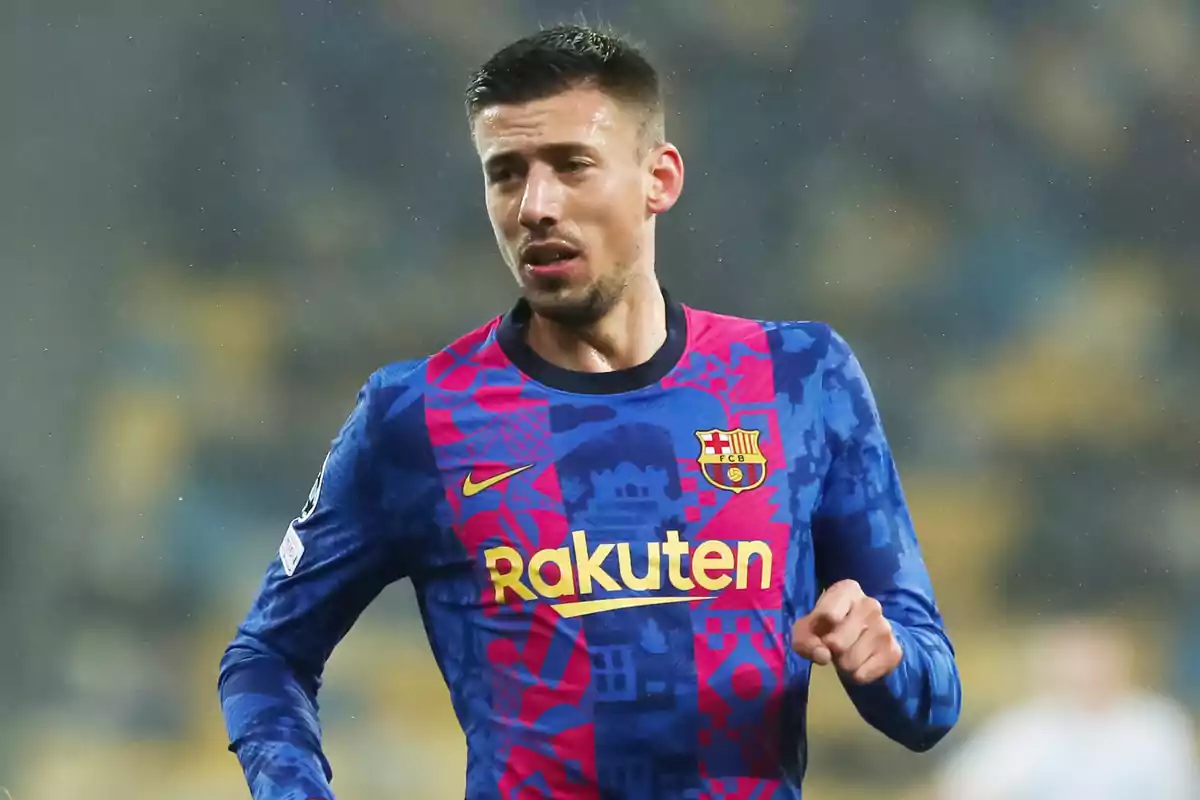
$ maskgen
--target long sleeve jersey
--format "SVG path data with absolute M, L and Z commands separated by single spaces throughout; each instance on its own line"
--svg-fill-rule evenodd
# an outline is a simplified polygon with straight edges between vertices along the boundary
M 931 748 L 956 723 L 962 698 L 958 673 L 872 392 L 855 353 L 835 331 L 822 323 L 754 321 L 695 310 L 667 298 L 668 336 L 654 357 L 637 367 L 604 374 L 567 371 L 539 358 L 525 341 L 531 310 L 523 303 L 431 357 L 387 366 L 371 376 L 333 444 L 302 514 L 290 525 L 250 610 L 221 661 L 219 691 L 230 738 L 255 800 L 332 798 L 330 766 L 322 753 L 317 700 L 324 663 L 363 610 L 392 581 L 412 580 L 432 649 L 467 741 L 467 798 L 799 798 L 806 761 L 805 715 L 811 665 L 789 646 L 793 622 L 810 611 L 823 588 L 849 577 L 880 602 L 904 651 L 900 667 L 872 685 L 844 685 L 863 719 L 913 751 Z

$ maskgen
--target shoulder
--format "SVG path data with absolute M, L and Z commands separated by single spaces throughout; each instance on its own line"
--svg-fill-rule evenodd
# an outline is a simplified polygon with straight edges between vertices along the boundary
M 400 360 L 384 365 L 371 374 L 362 391 L 374 396 L 383 396 L 393 400 L 403 396 L 420 396 L 431 382 L 435 382 L 439 374 L 444 371 L 449 363 L 465 364 L 476 360 L 489 351 L 496 341 L 495 334 L 502 317 L 495 317 L 484 324 L 460 336 L 437 351 L 414 358 Z
M 360 395 L 377 402 L 381 398 L 391 399 L 401 395 L 420 392 L 423 387 L 428 364 L 432 356 L 427 355 L 419 358 L 400 360 L 384 365 L 371 373 L 361 391 Z
M 823 362 L 843 360 L 850 351 L 849 345 L 845 339 L 833 326 L 826 322 L 811 320 L 767 320 L 762 323 L 769 339 L 776 343 L 779 349 L 786 352 L 807 352 Z
M 361 428 L 376 435 L 384 426 L 391 427 L 398 413 L 411 406 L 418 406 L 423 395 L 424 375 L 429 357 L 424 357 L 393 362 L 380 367 L 370 374 L 358 392 L 354 411 L 351 418 Z
M 764 323 L 776 358 L 793 366 L 792 372 L 799 372 L 800 376 L 809 375 L 819 375 L 826 383 L 847 381 L 858 382 L 865 380 L 862 367 L 854 350 L 849 342 L 838 330 L 828 323 L 817 321 L 768 321 Z
M 370 374 L 358 395 L 358 404 L 365 409 L 367 417 L 376 425 L 384 424 L 391 427 L 406 416 L 423 415 L 424 401 L 431 386 L 440 382 L 447 372 L 481 362 L 495 347 L 495 334 L 501 317 L 496 317 L 485 324 L 464 334 L 436 352 L 413 358 L 398 360 L 384 365 Z
M 829 323 L 816 320 L 777 320 L 748 318 L 688 308 L 689 319 L 693 329 L 689 334 L 693 341 L 712 337 L 733 338 L 744 341 L 753 336 L 761 337 L 781 373 L 791 379 L 800 379 L 810 376 L 857 367 L 856 357 L 847 339 Z
M 690 331 L 693 336 L 702 336 L 712 333 L 741 332 L 753 330 L 768 334 L 795 337 L 809 336 L 817 339 L 821 338 L 825 331 L 831 330 L 830 326 L 822 322 L 801 320 L 783 321 L 740 316 L 684 305 Z
M 809 352 L 821 359 L 828 354 L 839 356 L 850 348 L 845 340 L 833 326 L 823 321 L 811 320 L 776 320 L 744 317 L 690 307 L 686 307 L 692 339 L 716 335 L 751 335 L 757 333 L 766 337 L 773 349 L 789 352 Z

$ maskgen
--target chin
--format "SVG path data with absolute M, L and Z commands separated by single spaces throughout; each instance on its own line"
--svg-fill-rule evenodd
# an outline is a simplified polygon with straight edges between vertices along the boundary
M 525 297 L 534 313 L 549 320 L 568 327 L 584 327 L 594 324 L 606 315 L 616 302 L 617 298 L 595 283 L 580 287 L 574 287 L 565 282 L 557 286 L 547 285 L 544 281 L 535 285 L 525 284 Z

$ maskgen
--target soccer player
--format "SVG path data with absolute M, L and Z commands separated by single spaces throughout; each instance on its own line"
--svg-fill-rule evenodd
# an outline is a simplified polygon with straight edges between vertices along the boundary
M 811 664 L 832 665 L 864 720 L 914 752 L 932 748 L 955 723 L 961 706 L 958 674 L 871 391 L 847 343 L 824 323 L 750 321 L 686 307 L 660 287 L 655 275 L 655 222 L 680 196 L 685 172 L 679 151 L 666 140 L 657 73 L 636 48 L 609 33 L 567 25 L 545 30 L 500 50 L 473 76 L 465 99 L 498 248 L 522 291 L 513 309 L 429 357 L 386 366 L 368 378 L 221 665 L 219 689 L 231 743 L 257 800 L 331 799 L 331 770 L 321 750 L 316 698 L 324 664 L 341 638 L 384 587 L 405 577 L 413 581 L 430 642 L 467 740 L 466 798 L 797 798 L 806 764 L 805 713 Z

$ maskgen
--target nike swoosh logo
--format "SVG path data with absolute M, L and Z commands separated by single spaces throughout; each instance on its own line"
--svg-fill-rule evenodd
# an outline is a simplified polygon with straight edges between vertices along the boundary
M 534 466 L 533 464 L 528 464 L 495 475 L 478 482 L 473 481 L 470 471 L 463 480 L 462 491 L 463 496 L 468 498 L 478 494 Z

